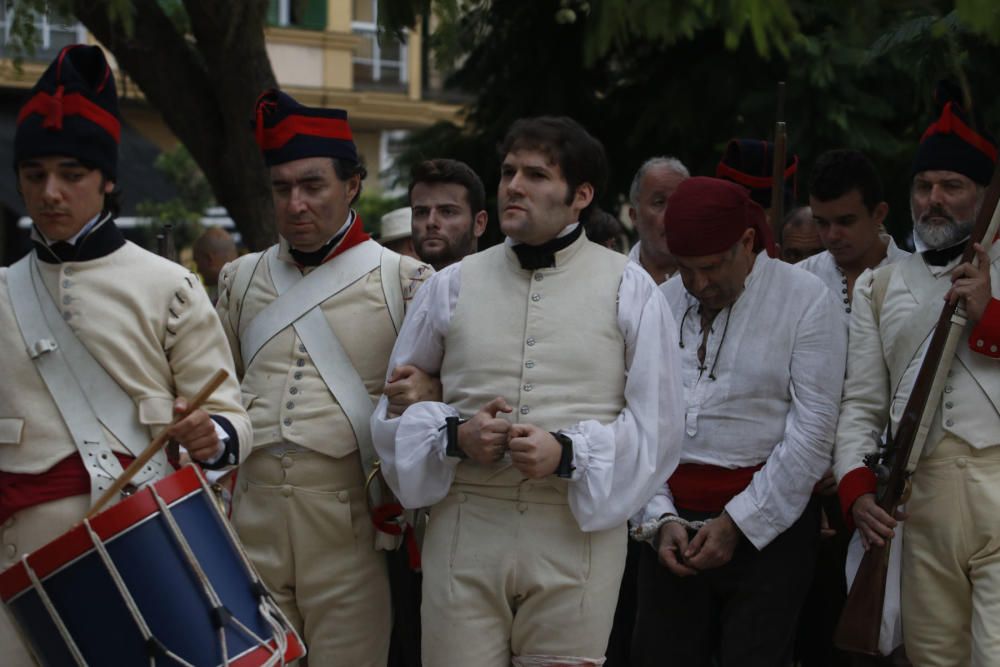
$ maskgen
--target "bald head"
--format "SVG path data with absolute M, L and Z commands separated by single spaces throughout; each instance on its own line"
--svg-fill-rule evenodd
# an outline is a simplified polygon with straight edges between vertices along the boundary
M 235 243 L 231 235 L 225 230 L 219 227 L 214 227 L 206 230 L 194 243 L 192 248 L 194 261 L 206 285 L 213 286 L 217 284 L 219 272 L 225 264 L 236 259 L 238 255 Z
M 817 225 L 814 220 L 810 206 L 805 206 L 794 209 L 786 216 L 781 230 L 780 249 L 782 261 L 793 264 L 803 260 L 824 250 Z

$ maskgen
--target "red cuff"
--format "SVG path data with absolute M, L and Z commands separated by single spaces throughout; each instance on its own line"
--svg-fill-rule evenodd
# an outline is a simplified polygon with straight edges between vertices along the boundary
M 1000 299 L 993 298 L 988 304 L 982 317 L 974 328 L 970 335 L 968 343 L 971 350 L 989 357 L 1000 359 Z
M 866 467 L 860 467 L 852 470 L 842 478 L 838 486 L 838 495 L 840 500 L 841 508 L 848 530 L 853 531 L 855 527 L 851 510 L 854 503 L 859 497 L 867 493 L 877 493 L 877 479 L 873 471 Z

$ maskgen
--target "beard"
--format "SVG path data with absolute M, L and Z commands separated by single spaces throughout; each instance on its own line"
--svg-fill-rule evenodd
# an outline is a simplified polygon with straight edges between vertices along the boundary
M 975 224 L 975 220 L 957 220 L 943 208 L 938 206 L 932 206 L 918 218 L 910 210 L 914 220 L 914 232 L 929 249 L 941 249 L 954 246 L 969 236 Z M 933 218 L 938 218 L 939 222 L 932 222 Z M 940 220 L 948 221 L 942 224 Z
M 472 229 L 468 229 L 456 238 L 449 238 L 443 235 L 437 235 L 433 238 L 439 241 L 439 246 L 432 248 L 426 248 L 426 237 L 415 238 L 414 247 L 421 261 L 431 264 L 437 270 L 457 261 L 470 252 L 470 247 L 474 250 Z

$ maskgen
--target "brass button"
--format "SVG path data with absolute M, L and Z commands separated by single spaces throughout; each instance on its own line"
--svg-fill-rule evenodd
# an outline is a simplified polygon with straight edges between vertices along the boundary
M 293 491 L 292 487 L 285 485 L 284 487 L 283 485 L 281 492 L 284 497 L 291 497 L 293 493 Z
M 522 406 L 520 409 L 520 414 L 525 415 L 529 414 L 530 410 L 530 406 Z
M 281 458 L 281 466 L 287 469 L 290 468 L 294 465 L 294 459 L 290 456 L 286 455 Z

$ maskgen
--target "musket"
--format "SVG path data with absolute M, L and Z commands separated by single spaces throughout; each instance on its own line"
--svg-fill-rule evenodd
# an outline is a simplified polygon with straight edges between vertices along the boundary
M 157 234 L 156 238 L 157 244 L 157 254 L 160 256 L 176 263 L 177 261 L 176 250 L 173 237 L 173 225 L 169 223 L 164 223 L 161 233 Z
M 913 469 L 910 460 L 915 450 L 922 450 L 959 342 L 963 338 L 966 319 L 956 300 L 943 307 L 929 343 L 895 435 L 888 433 L 886 445 L 880 456 L 866 457 L 866 463 L 874 470 L 879 482 L 877 501 L 880 508 L 891 516 L 908 495 L 909 479 Z M 888 569 L 891 540 L 885 540 L 883 546 L 870 545 L 863 557 L 841 614 L 834 638 L 834 644 L 843 650 L 877 656 Z M 996 208 L 1000 195 L 1000 170 L 996 170 L 993 175 L 960 262 L 974 262 L 976 255 L 973 245 L 978 242 L 989 248 L 1000 226 L 1000 211 Z
M 784 118 L 785 82 L 781 81 L 778 85 L 777 92 L 777 109 L 774 138 L 774 159 L 772 169 L 771 216 L 771 222 L 775 240 L 779 239 L 784 213 L 785 173 L 786 166 L 787 140 L 786 124 Z

